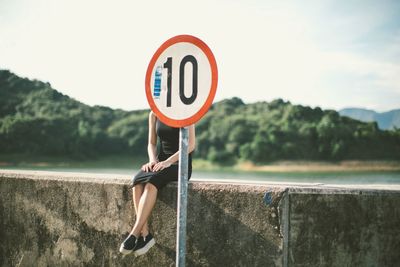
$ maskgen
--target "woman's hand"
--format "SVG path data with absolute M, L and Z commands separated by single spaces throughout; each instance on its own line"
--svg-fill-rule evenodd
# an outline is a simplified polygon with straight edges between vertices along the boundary
M 149 162 L 145 164 L 141 167 L 141 170 L 145 172 L 149 172 L 153 171 L 154 166 L 159 162 L 157 161 L 152 161 L 150 162 Z
M 171 163 L 167 160 L 159 162 L 154 165 L 153 170 L 155 172 L 160 171 L 171 166 Z

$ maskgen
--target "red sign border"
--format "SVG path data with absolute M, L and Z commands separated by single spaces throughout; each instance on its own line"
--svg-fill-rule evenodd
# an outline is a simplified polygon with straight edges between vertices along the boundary
M 169 39 L 160 46 L 153 56 L 149 64 L 146 72 L 145 83 L 146 96 L 151 109 L 162 122 L 172 127 L 180 128 L 181 127 L 185 127 L 193 124 L 200 120 L 206 113 L 212 104 L 213 100 L 215 96 L 217 87 L 218 79 L 218 71 L 216 61 L 214 56 L 211 50 L 203 41 L 198 38 L 194 36 L 188 35 L 179 35 Z M 211 72 L 212 76 L 211 81 L 211 89 L 206 101 L 200 109 L 195 114 L 188 118 L 180 120 L 172 119 L 166 116 L 159 110 L 154 102 L 151 92 L 151 81 L 152 71 L 157 60 L 160 55 L 169 47 L 175 44 L 181 42 L 185 42 L 190 43 L 200 48 L 204 52 L 207 57 L 211 67 Z

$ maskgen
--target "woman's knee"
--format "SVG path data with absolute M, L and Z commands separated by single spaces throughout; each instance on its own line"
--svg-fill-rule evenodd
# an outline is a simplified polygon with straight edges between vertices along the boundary
M 133 186 L 132 189 L 132 193 L 137 194 L 142 194 L 142 193 L 144 189 L 144 185 L 142 184 L 137 184 Z
M 158 190 L 156 186 L 151 183 L 146 183 L 145 187 L 144 188 L 145 191 L 152 192 L 157 192 Z

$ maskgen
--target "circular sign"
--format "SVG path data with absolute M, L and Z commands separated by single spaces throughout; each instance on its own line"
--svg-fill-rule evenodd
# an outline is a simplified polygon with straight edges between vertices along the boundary
M 209 47 L 202 41 L 194 36 L 186 35 L 180 35 L 172 38 L 163 43 L 153 56 L 147 69 L 145 83 L 146 96 L 151 109 L 162 122 L 172 127 L 184 127 L 196 123 L 207 112 L 213 101 L 217 87 L 218 74 L 217 65 L 213 54 Z

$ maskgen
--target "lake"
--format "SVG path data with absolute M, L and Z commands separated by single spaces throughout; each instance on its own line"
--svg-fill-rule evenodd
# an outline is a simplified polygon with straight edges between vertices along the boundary
M 335 184 L 360 184 L 364 185 L 368 184 L 373 185 L 400 185 L 400 172 L 392 172 L 388 171 L 382 172 L 363 172 L 359 171 L 355 172 L 284 172 L 262 172 L 242 171 L 230 170 L 212 171 L 198 170 L 194 169 L 192 176 L 192 180 L 205 181 L 240 182 L 245 182 L 254 183 L 258 182 L 285 183 L 312 183 Z M 89 167 L 76 167 L 72 168 L 66 167 L 2 167 L 2 169 L 41 170 L 48 171 L 72 172 L 113 174 L 134 175 L 138 168 L 111 168 Z

